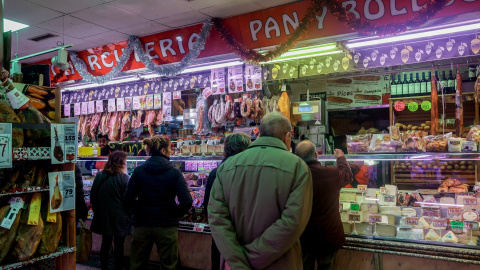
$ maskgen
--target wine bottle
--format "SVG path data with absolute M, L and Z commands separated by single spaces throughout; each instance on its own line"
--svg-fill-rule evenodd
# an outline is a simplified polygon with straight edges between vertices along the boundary
M 397 95 L 397 84 L 395 80 L 395 75 L 392 74 L 392 78 L 390 86 L 391 88 L 391 98 L 395 98 Z
M 402 97 L 403 95 L 403 91 L 402 87 L 403 87 L 401 79 L 401 75 L 399 73 L 398 75 L 396 84 L 397 86 L 397 97 Z
M 440 79 L 441 83 L 441 87 L 439 87 L 443 89 L 443 94 L 447 94 L 448 87 L 448 83 L 447 79 L 445 75 L 445 71 L 442 71 L 442 78 Z M 441 91 L 440 93 L 442 93 Z
M 449 70 L 449 75 L 447 83 L 448 85 L 448 94 L 456 93 L 455 92 L 456 90 L 455 85 L 455 81 L 456 81 L 454 77 L 453 76 L 452 70 Z
M 428 78 L 424 81 L 426 81 L 426 95 L 431 95 L 431 71 L 428 72 Z
M 409 91 L 408 92 L 409 96 L 414 96 L 415 94 L 415 83 L 413 79 L 413 73 L 410 73 L 410 80 L 408 82 L 408 87 Z
M 476 66 L 474 65 L 469 65 L 468 70 L 468 80 L 471 81 L 476 81 Z
M 422 96 L 428 95 L 427 94 L 427 82 L 425 78 L 425 72 L 422 72 L 422 79 L 420 81 L 420 92 Z
M 420 95 L 421 91 L 421 83 L 419 79 L 419 75 L 417 71 L 416 76 L 414 83 L 414 87 L 415 95 L 418 96 Z

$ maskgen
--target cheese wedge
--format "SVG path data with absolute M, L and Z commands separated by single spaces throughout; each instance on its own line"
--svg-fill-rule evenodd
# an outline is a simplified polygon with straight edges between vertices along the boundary
M 377 235 L 384 237 L 395 237 L 396 235 L 396 227 L 391 225 L 376 224 L 376 231 Z
M 417 213 L 415 209 L 413 208 L 403 208 L 401 214 L 403 216 L 412 217 L 416 217 L 417 215 Z
M 353 230 L 353 225 L 352 223 L 342 222 L 343 228 L 345 234 L 351 234 Z
M 413 228 L 418 229 L 426 229 L 430 228 L 430 224 L 426 221 L 424 217 L 421 217 L 418 221 L 418 225 L 413 226 Z
M 362 202 L 360 211 L 365 211 L 373 214 L 377 214 L 379 211 L 379 205 L 377 204 L 367 203 L 363 203 Z
M 453 243 L 458 243 L 459 241 L 458 237 L 451 231 L 450 231 L 442 237 L 442 239 L 444 242 Z
M 356 201 L 356 193 L 345 192 L 341 192 L 340 195 L 339 201 L 342 202 L 352 202 Z
M 436 241 L 440 239 L 440 235 L 434 230 L 432 229 L 431 228 L 425 236 L 425 240 Z

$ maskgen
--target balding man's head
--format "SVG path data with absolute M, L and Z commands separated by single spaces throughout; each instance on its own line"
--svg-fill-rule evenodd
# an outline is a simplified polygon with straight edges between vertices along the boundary
M 295 151 L 296 155 L 303 159 L 306 163 L 317 160 L 317 156 L 316 147 L 311 141 L 305 140 L 304 140 L 297 145 Z
M 292 128 L 289 120 L 284 116 L 280 113 L 269 113 L 264 116 L 261 122 L 259 129 L 261 137 L 274 137 L 284 141 L 286 134 L 291 132 Z

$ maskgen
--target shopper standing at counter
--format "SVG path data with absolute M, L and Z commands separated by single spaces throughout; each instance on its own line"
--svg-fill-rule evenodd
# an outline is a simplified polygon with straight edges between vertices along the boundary
M 296 149 L 296 154 L 306 162 L 310 169 L 312 174 L 313 188 L 313 203 L 311 216 L 307 226 L 301 237 L 303 264 L 305 270 L 311 270 L 315 269 L 315 261 L 318 265 L 318 270 L 330 270 L 333 258 L 337 250 L 341 248 L 345 243 L 345 237 L 339 211 L 339 196 L 341 188 L 346 185 L 352 183 L 353 175 L 342 150 L 335 149 L 334 153 L 337 160 L 337 166 L 323 166 L 317 159 L 317 154 L 315 145 L 311 142 L 307 140 L 299 143 Z
M 208 207 L 209 211 L 208 215 L 213 237 L 223 257 L 232 269 L 282 269 L 297 270 L 302 269 L 301 247 L 299 239 L 307 224 L 310 216 L 312 203 L 312 180 L 310 171 L 303 160 L 289 152 L 292 128 L 289 120 L 279 113 L 269 113 L 262 119 L 260 127 L 260 137 L 253 142 L 247 150 L 230 158 L 217 169 L 217 176 L 212 188 Z
M 231 157 L 246 150 L 251 143 L 251 138 L 245 133 L 240 132 L 238 133 L 232 134 L 226 137 L 224 144 L 224 149 L 225 157 L 222 161 L 222 163 L 229 159 Z M 204 199 L 205 211 L 208 215 L 208 204 L 213 183 L 216 177 L 217 171 L 217 167 L 210 172 L 207 182 L 205 190 L 205 195 Z M 212 238 L 211 256 L 212 270 L 220 269 L 220 254 L 214 240 Z
M 115 269 L 123 269 L 124 243 L 125 237 L 129 235 L 131 226 L 129 218 L 123 206 L 123 196 L 127 187 L 128 180 L 126 159 L 127 159 L 126 153 L 118 151 L 110 155 L 103 171 L 97 174 L 93 183 L 90 195 L 93 210 L 95 214 L 92 223 L 92 231 L 103 236 L 100 253 L 101 269 L 108 270 L 108 265 L 110 248 L 113 240 L 114 244 Z
M 145 163 L 135 169 L 130 180 L 124 199 L 124 203 L 127 209 L 134 213 L 134 224 L 133 241 L 131 245 L 130 270 L 145 269 L 153 246 L 156 243 L 162 269 L 175 269 L 178 259 L 178 230 L 179 218 L 186 214 L 191 207 L 193 201 L 181 172 L 169 160 L 171 153 L 171 144 L 168 136 L 158 135 L 143 141 L 146 146 L 147 152 L 152 156 Z M 179 202 L 178 207 L 175 201 L 176 195 Z

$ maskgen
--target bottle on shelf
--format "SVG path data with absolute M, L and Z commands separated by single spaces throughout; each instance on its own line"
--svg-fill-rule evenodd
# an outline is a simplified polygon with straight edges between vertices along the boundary
M 395 75 L 392 74 L 392 79 L 390 85 L 391 94 L 391 98 L 393 98 L 397 97 L 397 84 L 395 80 Z
M 468 66 L 468 81 L 476 81 L 476 72 L 477 68 L 474 64 Z
M 420 81 L 420 95 L 424 96 L 427 95 L 427 81 L 425 77 L 425 72 L 422 72 L 422 79 Z
M 425 81 L 426 81 L 426 93 L 427 95 L 431 95 L 431 71 L 429 71 L 428 74 L 428 76 Z
M 455 85 L 456 80 L 455 79 L 453 76 L 453 74 L 452 70 L 449 70 L 449 76 L 447 81 L 448 87 L 448 92 L 446 93 L 450 94 L 455 93 L 456 90 Z
M 437 69 L 435 72 L 435 78 L 437 89 L 437 94 L 441 94 L 440 87 L 440 82 L 438 81 L 440 81 Z
M 441 85 L 442 86 L 438 89 L 443 88 L 443 94 L 447 94 L 448 87 L 448 83 L 447 79 L 445 75 L 445 71 L 442 71 L 442 76 L 440 80 L 441 81 Z M 441 91 L 440 93 L 442 93 Z
M 414 95 L 419 96 L 421 93 L 421 81 L 419 79 L 419 75 L 417 71 L 416 76 L 414 83 Z
M 401 78 L 401 74 L 398 74 L 397 81 L 397 97 L 403 97 L 403 82 Z
M 404 80 L 402 82 L 402 97 L 407 97 L 409 93 L 408 90 L 409 92 L 409 86 L 407 76 L 408 75 L 404 74 Z
M 413 79 L 413 73 L 410 73 L 410 80 L 408 82 L 408 90 L 409 88 L 408 95 L 410 96 L 414 96 L 415 94 L 415 81 Z

